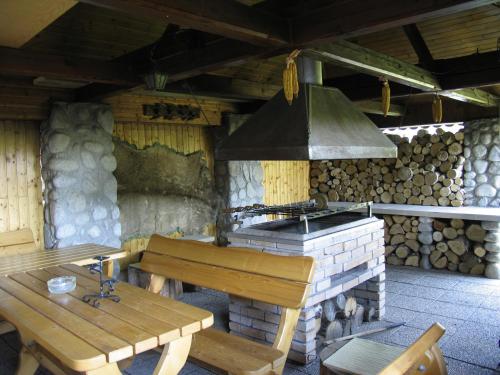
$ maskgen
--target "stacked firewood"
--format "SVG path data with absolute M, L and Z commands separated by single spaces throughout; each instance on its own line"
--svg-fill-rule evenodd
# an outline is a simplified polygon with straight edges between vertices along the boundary
M 423 217 L 419 219 L 413 217 L 385 215 L 385 224 L 386 260 L 388 264 L 413 266 L 417 267 L 443 269 L 478 275 L 484 275 L 486 250 L 483 246 L 486 232 L 478 223 L 466 222 L 460 219 L 434 219 Z
M 340 294 L 323 302 L 322 307 L 323 317 L 319 334 L 327 340 L 331 340 L 350 335 L 364 322 L 374 321 L 376 312 L 375 308 L 370 306 L 365 306 L 357 302 L 355 296 L 347 296 L 341 293 Z
M 406 138 L 391 135 L 393 142 L 398 145 L 398 159 L 372 159 L 315 161 L 311 162 L 310 177 L 310 195 L 326 194 L 329 201 L 346 201 L 353 202 L 373 201 L 377 203 L 387 203 L 442 206 L 462 206 L 464 198 L 462 189 L 463 185 L 462 174 L 464 161 L 463 152 L 463 132 L 455 134 L 438 129 L 438 133 L 431 135 L 423 129 L 410 141 Z
M 404 265 L 418 267 L 420 260 L 420 248 L 421 244 L 418 240 L 419 219 L 415 217 L 397 216 L 386 215 L 384 218 L 385 223 L 384 227 L 385 231 L 385 247 L 386 263 L 394 265 Z

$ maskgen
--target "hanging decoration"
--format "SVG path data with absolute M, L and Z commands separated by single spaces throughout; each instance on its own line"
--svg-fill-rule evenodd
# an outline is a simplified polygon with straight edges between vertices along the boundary
M 432 108 L 433 120 L 436 123 L 441 123 L 443 114 L 442 107 L 442 101 L 439 95 L 437 93 L 434 97 L 432 104 Z
M 178 105 L 166 103 L 157 103 L 153 104 L 143 104 L 143 116 L 151 116 L 150 119 L 152 120 L 160 118 L 171 120 L 177 118 L 185 121 L 189 121 L 200 117 L 200 108 L 195 107 L 188 105 Z
M 385 78 L 381 78 L 382 84 L 383 82 L 382 89 L 382 95 L 381 93 L 382 100 L 381 105 L 382 103 L 382 111 L 385 118 L 389 112 L 390 108 L 391 96 L 390 88 L 388 80 Z
M 295 60 L 301 51 L 296 49 L 289 54 L 286 59 L 286 67 L 283 72 L 283 88 L 286 100 L 290 106 L 293 101 L 293 99 L 298 97 L 299 89 L 297 68 Z

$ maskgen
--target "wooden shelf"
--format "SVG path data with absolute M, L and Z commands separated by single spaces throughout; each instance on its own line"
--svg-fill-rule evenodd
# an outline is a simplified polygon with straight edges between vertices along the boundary
M 454 207 L 432 206 L 397 204 L 387 204 L 373 203 L 373 214 L 393 215 L 416 216 L 423 216 L 437 218 L 457 219 L 500 222 L 500 208 L 484 207 Z M 352 204 L 352 202 L 330 202 L 327 204 L 331 207 L 343 207 Z

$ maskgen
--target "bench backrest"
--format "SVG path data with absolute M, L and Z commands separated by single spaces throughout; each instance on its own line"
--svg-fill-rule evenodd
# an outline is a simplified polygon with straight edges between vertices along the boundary
M 0 233 L 0 257 L 36 251 L 37 247 L 31 229 L 22 229 L 16 231 L 4 232 Z
M 171 239 L 157 235 L 152 235 L 141 262 L 141 268 L 150 273 L 221 291 L 243 297 L 295 309 L 303 307 L 308 296 L 313 276 L 314 261 L 313 257 L 295 256 L 280 256 L 242 248 L 226 248 L 196 241 Z

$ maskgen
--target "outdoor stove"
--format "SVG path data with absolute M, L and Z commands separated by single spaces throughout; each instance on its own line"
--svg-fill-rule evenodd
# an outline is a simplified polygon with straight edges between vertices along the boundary
M 249 216 L 262 215 L 279 215 L 282 219 L 240 228 L 228 234 L 229 246 L 252 248 L 279 255 L 300 255 L 311 256 L 317 259 L 311 293 L 301 314 L 288 358 L 304 363 L 308 363 L 316 358 L 317 319 L 321 317 L 322 303 L 341 293 L 355 296 L 358 302 L 375 307 L 378 319 L 384 315 L 385 292 L 384 221 L 371 215 L 371 202 L 354 204 L 347 207 L 337 208 L 317 205 L 313 200 L 288 205 L 274 206 L 258 205 L 229 209 L 228 213 L 235 215 L 236 221 Z M 230 329 L 233 334 L 241 335 L 272 344 L 279 325 L 280 311 L 278 306 L 231 296 L 230 311 Z

